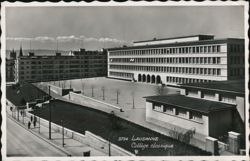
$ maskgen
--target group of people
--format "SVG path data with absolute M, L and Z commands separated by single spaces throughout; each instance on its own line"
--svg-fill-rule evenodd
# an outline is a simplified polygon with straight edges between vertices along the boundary
M 32 122 L 35 129 L 36 126 L 37 120 L 37 117 L 35 115 L 34 118 L 31 114 L 30 119 L 30 121 L 28 123 L 28 129 L 30 129 Z

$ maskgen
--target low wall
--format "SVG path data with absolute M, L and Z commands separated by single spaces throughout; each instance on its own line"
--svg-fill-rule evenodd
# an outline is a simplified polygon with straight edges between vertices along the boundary
M 229 145 L 220 141 L 218 141 L 218 146 L 220 150 L 221 151 L 225 151 L 229 149 Z
M 85 134 L 86 139 L 87 143 L 93 147 L 102 151 L 105 153 L 108 153 L 109 151 L 109 142 L 106 140 L 88 131 L 86 131 Z M 114 144 L 110 143 L 110 150 L 111 156 L 134 156 L 134 154 L 128 151 L 127 151 L 120 147 Z
M 108 145 L 109 147 L 108 141 L 88 131 L 85 131 L 85 135 L 71 130 L 67 128 L 64 128 L 64 135 L 77 141 L 78 141 L 83 144 L 86 144 L 105 153 L 108 153 Z M 131 156 L 135 155 L 114 144 L 112 144 L 110 145 L 111 149 L 111 155 L 114 156 Z M 62 132 L 62 126 L 54 123 L 51 123 L 51 129 L 57 132 L 63 133 Z M 44 119 L 40 118 L 40 124 L 47 127 L 49 126 L 49 121 L 48 121 Z M 27 117 L 30 118 L 31 116 L 34 117 L 34 115 L 30 113 L 27 113 Z
M 81 94 L 73 92 L 70 92 L 70 101 L 72 101 L 79 104 L 86 104 L 86 101 L 84 100 L 91 100 L 96 102 L 100 104 L 100 105 L 104 105 L 103 104 L 115 109 L 120 110 L 121 108 L 117 106 L 101 101 L 94 99 L 90 97 L 85 96 Z
M 61 96 L 63 96 L 67 94 L 71 91 L 73 91 L 73 89 L 64 89 L 60 87 L 55 86 L 50 84 L 49 87 L 50 85 L 50 90 L 57 94 Z

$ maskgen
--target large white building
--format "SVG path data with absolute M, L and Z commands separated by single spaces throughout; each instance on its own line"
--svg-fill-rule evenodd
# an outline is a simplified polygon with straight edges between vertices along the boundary
M 236 39 L 232 38 L 222 39 L 214 39 L 214 36 L 208 35 L 197 35 L 193 36 L 180 37 L 164 39 L 155 39 L 151 40 L 134 42 L 134 46 L 114 48 L 108 49 L 108 77 L 127 80 L 150 83 L 174 84 L 183 83 L 205 82 L 240 79 L 244 77 L 244 39 Z

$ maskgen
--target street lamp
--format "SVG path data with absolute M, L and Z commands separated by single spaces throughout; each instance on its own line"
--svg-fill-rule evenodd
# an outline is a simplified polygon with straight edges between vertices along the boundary
M 63 119 L 61 120 L 62 130 L 62 145 L 64 148 L 65 143 L 64 142 L 64 128 Z
M 51 101 L 50 96 L 50 85 L 49 87 L 49 139 L 51 139 L 51 104 L 50 99 Z

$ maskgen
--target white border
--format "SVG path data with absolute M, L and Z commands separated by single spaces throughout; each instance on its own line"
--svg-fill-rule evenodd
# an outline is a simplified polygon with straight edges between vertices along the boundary
M 222 1 L 212 2 L 208 1 L 202 2 L 172 2 L 174 1 L 166 2 L 161 2 L 158 1 L 154 2 L 125 2 L 121 3 L 115 2 L 105 2 L 107 3 L 99 2 L 93 2 L 89 3 L 83 2 L 73 2 L 69 3 L 63 2 L 54 3 L 48 2 L 42 2 L 44 3 L 36 2 L 27 3 L 17 2 L 13 3 L 5 2 L 1 3 L 2 7 L 1 12 L 1 27 L 2 31 L 1 42 L 2 46 L 1 51 L 1 57 L 2 61 L 1 68 L 1 74 L 2 82 L 1 86 L 2 94 L 1 102 L 3 106 L 1 113 L 3 118 L 1 130 L 3 131 L 1 140 L 2 144 L 2 148 L 1 151 L 3 160 L 10 161 L 14 160 L 17 161 L 41 160 L 45 161 L 50 160 L 64 161 L 82 160 L 165 160 L 167 159 L 172 161 L 179 160 L 198 160 L 196 161 L 205 160 L 218 160 L 222 161 L 239 160 L 249 160 L 249 141 L 246 142 L 246 156 L 211 156 L 207 157 L 201 156 L 188 156 L 183 157 L 179 156 L 167 156 L 159 157 L 155 156 L 149 157 L 88 157 L 90 158 L 82 157 L 21 157 L 15 157 L 7 158 L 6 155 L 6 108 L 5 103 L 6 97 L 5 62 L 6 42 L 5 40 L 6 36 L 5 15 L 5 11 L 7 7 L 33 7 L 37 6 L 42 7 L 51 7 L 58 6 L 62 7 L 71 6 L 108 6 L 178 6 L 239 6 L 244 6 L 244 12 L 245 20 L 244 18 L 245 46 L 245 62 L 246 66 L 245 74 L 246 78 L 245 85 L 246 93 L 245 91 L 246 117 L 246 140 L 248 140 L 249 128 L 249 122 L 248 124 L 249 116 L 248 110 L 249 106 L 248 98 L 249 94 L 248 88 L 249 74 L 248 76 L 249 69 L 248 58 L 249 60 L 248 46 L 249 48 L 248 29 L 248 9 L 249 11 L 248 3 L 244 1 L 234 1 L 220 2 Z

